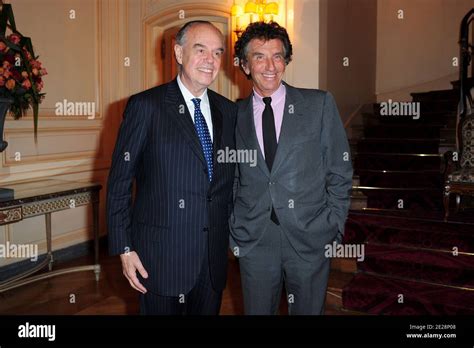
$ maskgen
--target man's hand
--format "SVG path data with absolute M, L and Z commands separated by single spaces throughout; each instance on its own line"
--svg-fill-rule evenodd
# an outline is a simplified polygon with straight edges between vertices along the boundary
M 146 288 L 140 283 L 135 272 L 138 271 L 143 278 L 148 278 L 148 273 L 144 268 L 137 253 L 133 251 L 132 252 L 128 252 L 120 255 L 122 263 L 123 274 L 128 280 L 132 288 L 143 293 L 143 294 L 147 292 Z

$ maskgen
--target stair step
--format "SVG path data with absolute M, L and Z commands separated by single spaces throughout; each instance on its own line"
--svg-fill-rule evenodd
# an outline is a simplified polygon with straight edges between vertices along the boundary
M 454 127 L 446 127 L 444 128 L 440 128 L 440 135 L 439 133 L 440 138 L 451 139 L 456 139 L 456 128 Z
M 442 214 L 428 216 L 424 218 L 418 215 L 412 216 L 407 216 L 406 212 L 400 211 L 386 211 L 382 212 L 372 211 L 357 211 L 351 210 L 345 225 L 345 229 L 344 242 L 351 243 L 361 243 L 367 241 L 374 243 L 383 243 L 391 245 L 399 245 L 409 247 L 414 247 L 452 251 L 453 246 L 457 247 L 459 252 L 474 252 L 474 220 L 470 223 L 464 222 L 444 222 Z
M 432 126 L 438 126 L 442 127 L 448 125 L 455 126 L 457 115 L 455 109 L 448 111 L 442 110 L 422 113 L 418 119 L 413 119 L 413 117 L 407 116 L 381 116 L 378 112 L 372 113 L 362 113 L 362 121 L 365 126 L 386 125 L 399 126 L 404 125 L 423 126 L 421 125 Z
M 428 153 L 437 154 L 439 149 L 439 141 L 434 139 L 426 140 L 420 139 L 416 141 L 402 141 L 405 139 L 360 139 L 357 144 L 357 152 L 389 153 Z
M 430 142 L 436 144 L 440 142 L 439 138 L 434 139 L 432 138 L 424 138 L 420 137 L 414 138 L 393 138 L 387 137 L 389 138 L 383 137 L 372 137 L 368 138 L 362 138 L 358 140 L 361 141 L 376 143 L 382 142 L 387 143 L 391 143 L 396 144 L 409 142 L 414 143 L 423 143 Z
M 419 105 L 420 119 L 423 118 L 423 114 L 431 113 L 436 112 L 456 112 L 458 104 L 458 100 L 454 98 L 450 99 L 435 99 L 427 101 L 422 102 L 421 101 Z M 375 104 L 373 109 L 376 114 L 380 114 L 381 103 Z M 386 116 L 389 117 L 411 117 L 409 116 Z M 392 101 L 392 105 L 395 101 Z
M 440 156 L 402 156 L 394 154 L 370 154 L 360 153 L 355 156 L 354 165 L 355 172 L 356 171 L 364 169 L 369 170 L 397 170 L 401 168 L 408 170 L 435 170 L 440 171 L 442 162 Z
M 457 288 L 442 286 L 407 280 L 376 276 L 362 273 L 358 273 L 348 285 L 344 288 L 342 296 L 343 304 L 344 308 L 351 310 L 366 312 L 371 314 L 398 315 L 474 315 L 474 291 L 465 290 Z M 402 298 L 403 302 L 399 303 Z
M 341 312 L 342 306 L 342 289 L 351 281 L 353 277 L 353 273 L 348 273 L 332 268 L 331 271 L 328 282 L 326 298 L 326 315 L 327 313 L 327 308 L 331 307 Z M 351 314 L 359 315 L 363 313 L 358 313 L 352 312 Z M 336 314 L 344 314 L 342 313 L 333 313 Z
M 458 98 L 459 90 L 439 90 L 412 94 L 413 101 L 420 107 L 418 117 L 412 115 L 398 116 L 380 115 L 380 104 L 373 104 L 361 111 L 362 125 L 353 126 L 350 144 L 354 169 L 354 175 L 349 215 L 345 226 L 344 243 L 365 244 L 365 260 L 355 264 L 359 271 L 342 292 L 343 307 L 349 310 L 378 314 L 474 314 L 474 215 L 461 212 L 444 223 L 443 190 L 444 152 L 455 148 Z M 399 303 L 399 294 L 403 294 L 403 303 Z
M 372 156 L 387 157 L 387 158 L 395 156 L 412 157 L 427 157 L 442 158 L 443 156 L 442 154 L 436 153 L 435 154 L 431 153 L 384 153 L 365 151 L 357 151 L 353 153 L 353 156 L 357 156 L 362 155 Z
M 364 221 L 363 223 L 356 221 L 350 217 L 346 223 L 345 229 L 348 236 L 343 240 L 349 243 L 354 242 L 361 243 L 366 242 L 377 245 L 380 244 L 406 248 L 407 249 L 412 249 L 435 250 L 441 252 L 450 252 L 457 251 L 458 254 L 466 254 L 464 253 L 474 254 L 474 235 L 470 234 L 468 235 L 457 232 L 455 226 L 438 226 L 438 229 L 434 228 L 424 230 L 418 229 L 417 230 L 391 227 L 387 227 L 376 225 L 371 225 Z M 440 227 L 444 227 L 446 230 L 440 229 Z
M 439 211 L 443 211 L 442 194 L 441 189 L 422 187 L 381 187 L 359 186 L 354 186 L 352 190 L 360 190 L 367 198 L 367 208 L 387 209 L 410 212 L 410 214 L 415 214 L 417 213 L 422 215 L 426 212 Z
M 363 209 L 367 207 L 367 196 L 365 195 L 360 191 L 356 190 L 352 190 L 351 192 L 351 196 L 350 209 L 359 210 Z
M 412 96 L 414 102 L 429 102 L 435 100 L 447 100 L 457 102 L 459 99 L 459 91 L 457 91 L 453 89 L 448 89 L 450 90 L 438 90 L 426 92 L 421 92 L 413 93 L 409 94 Z
M 354 174 L 352 178 L 352 186 L 359 186 L 360 184 L 360 180 L 358 175 L 356 174 Z
M 366 138 L 397 138 L 401 139 L 412 138 L 420 138 L 439 139 L 441 126 L 414 127 L 410 127 L 405 125 L 396 125 L 392 126 L 380 125 L 369 127 L 365 127 L 364 136 Z
M 394 188 L 405 188 L 410 187 L 425 188 L 439 188 L 443 183 L 444 179 L 442 173 L 438 170 L 402 171 L 392 171 L 367 169 L 369 170 L 361 169 L 356 169 L 356 172 L 359 176 L 360 186 L 387 187 Z
M 365 246 L 365 257 L 364 261 L 358 263 L 359 269 L 366 273 L 377 274 L 432 283 L 436 283 L 441 285 L 445 284 L 474 289 L 474 254 L 471 255 L 459 254 L 455 256 L 452 252 L 445 252 L 428 250 L 410 249 L 385 245 L 375 245 L 370 243 Z
M 451 83 L 454 89 L 459 92 L 460 81 L 458 80 L 454 80 L 456 81 L 451 81 Z M 473 85 L 474 87 L 474 77 L 468 77 L 466 80 L 467 85 L 472 87 Z

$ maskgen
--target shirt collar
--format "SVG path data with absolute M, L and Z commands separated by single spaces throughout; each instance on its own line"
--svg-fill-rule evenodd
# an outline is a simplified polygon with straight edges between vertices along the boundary
M 191 102 L 192 104 L 192 99 L 197 98 L 201 99 L 201 103 L 202 101 L 206 101 L 208 100 L 207 93 L 207 87 L 201 96 L 199 97 L 195 97 L 187 88 L 183 83 L 178 74 L 177 78 L 177 82 L 180 90 L 186 102 Z
M 286 89 L 283 83 L 280 83 L 280 85 L 276 91 L 270 96 L 272 99 L 272 104 L 275 104 L 279 102 L 285 95 Z M 264 104 L 263 101 L 263 97 L 257 93 L 254 87 L 253 92 L 253 98 L 258 102 Z

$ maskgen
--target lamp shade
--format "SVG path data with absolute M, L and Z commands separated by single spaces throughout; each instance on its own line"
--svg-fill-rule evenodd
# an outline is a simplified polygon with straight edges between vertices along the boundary
M 234 16 L 240 16 L 244 14 L 244 12 L 241 6 L 239 5 L 233 5 L 231 9 L 231 15 Z
M 274 2 L 270 2 L 265 6 L 264 13 L 268 15 L 278 15 L 279 9 L 279 8 L 278 4 Z
M 244 12 L 247 13 L 253 14 L 257 13 L 257 7 L 256 3 L 252 1 L 248 1 L 245 5 L 245 7 Z

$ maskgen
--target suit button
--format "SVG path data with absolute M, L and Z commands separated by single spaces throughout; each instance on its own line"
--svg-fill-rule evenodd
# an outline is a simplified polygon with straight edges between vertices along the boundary
M 208 226 L 207 228 L 206 226 L 204 229 L 203 227 L 203 232 L 208 232 L 209 230 Z
M 274 185 L 274 182 L 271 182 L 270 180 L 269 185 Z
M 208 195 L 210 196 L 207 196 L 207 200 L 208 202 L 212 202 L 212 196 Z

